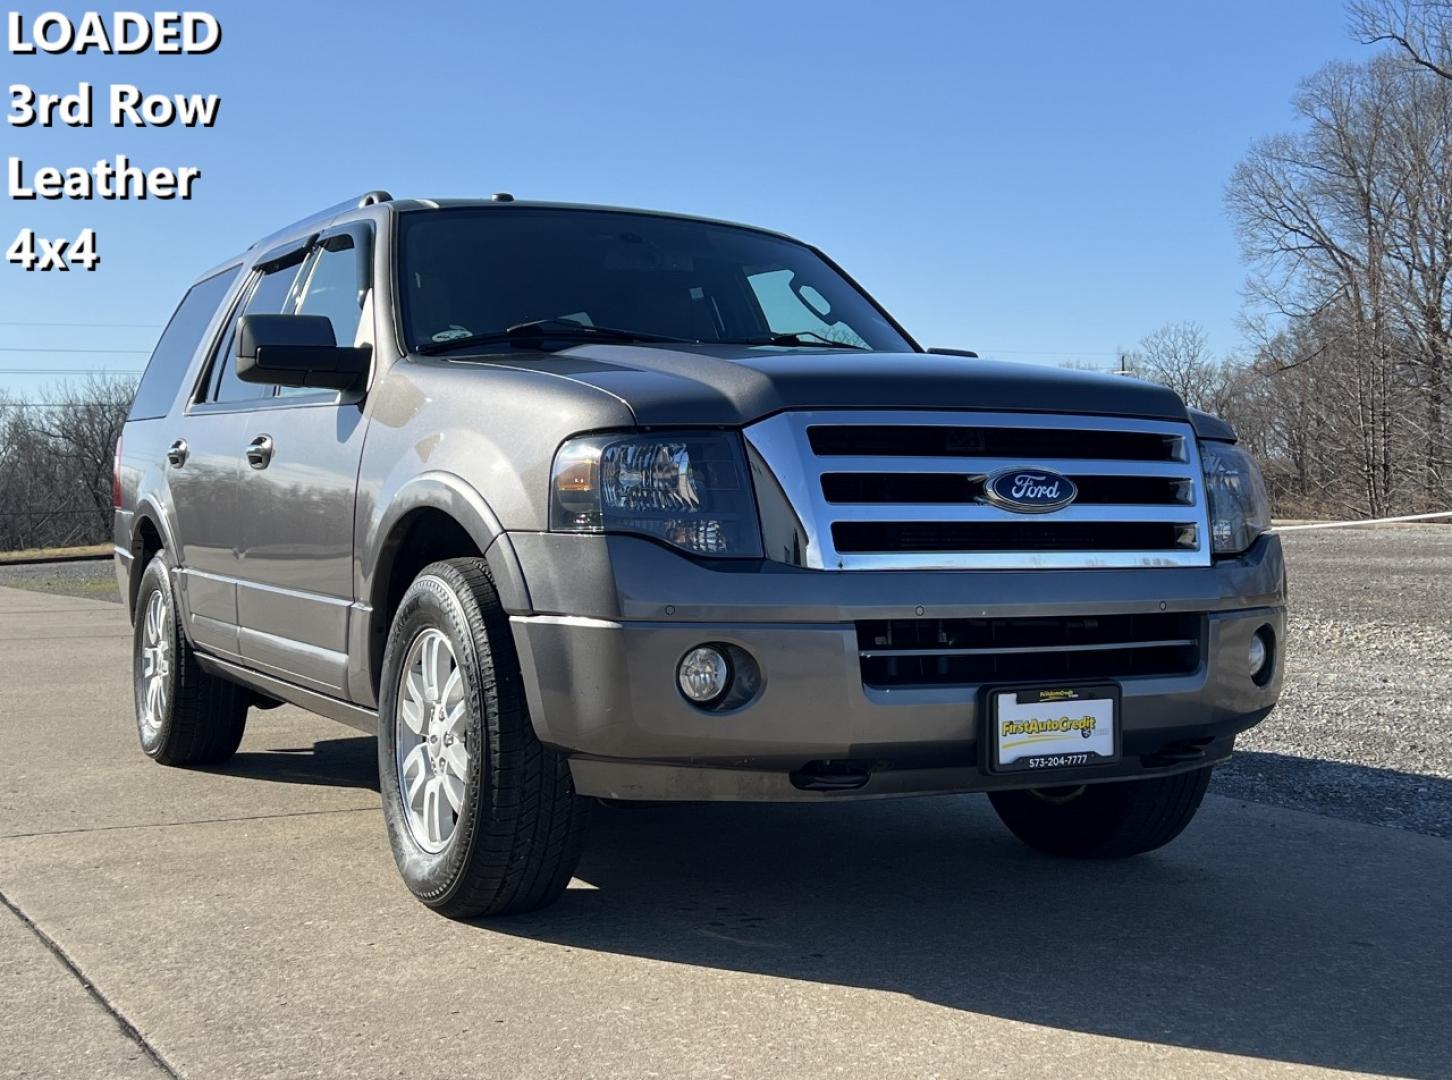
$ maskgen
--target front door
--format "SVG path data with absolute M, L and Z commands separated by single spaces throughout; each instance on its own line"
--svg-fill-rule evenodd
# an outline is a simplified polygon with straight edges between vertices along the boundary
M 354 598 L 353 536 L 356 481 L 365 430 L 361 387 L 346 393 L 282 387 L 266 407 L 249 413 L 239 488 L 243 522 L 237 601 L 240 651 L 248 665 L 330 695 L 346 697 L 348 627 Z M 371 230 L 364 224 L 321 235 L 301 271 L 294 313 L 328 316 L 339 345 L 372 344 L 373 336 L 370 318 Z

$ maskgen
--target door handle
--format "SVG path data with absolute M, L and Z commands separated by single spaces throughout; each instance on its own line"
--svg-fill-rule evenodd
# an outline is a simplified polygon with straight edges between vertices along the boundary
M 274 445 L 271 436 L 264 434 L 253 439 L 247 448 L 246 455 L 249 465 L 255 469 L 265 469 L 270 462 L 274 449 Z
M 177 439 L 169 447 L 166 454 L 168 462 L 174 467 L 181 467 L 185 462 L 188 456 L 188 447 L 185 439 Z

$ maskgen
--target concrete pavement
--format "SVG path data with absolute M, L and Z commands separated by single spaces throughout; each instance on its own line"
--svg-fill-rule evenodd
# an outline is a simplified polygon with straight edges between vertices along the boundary
M 578 880 L 561 903 L 542 913 L 484 924 L 449 923 L 416 905 L 396 877 L 378 813 L 373 740 L 290 708 L 254 713 L 240 755 L 217 772 L 162 769 L 142 757 L 133 730 L 126 617 L 116 605 L 0 589 L 0 963 L 0 1076 L 777 1076 L 1294 1076 L 1346 1071 L 1434 1078 L 1452 1073 L 1452 935 L 1444 912 L 1452 887 L 1452 845 L 1444 839 L 1212 796 L 1189 832 L 1168 850 L 1123 864 L 1075 864 L 1038 858 L 1012 841 L 979 796 L 826 807 L 703 806 L 599 812 Z

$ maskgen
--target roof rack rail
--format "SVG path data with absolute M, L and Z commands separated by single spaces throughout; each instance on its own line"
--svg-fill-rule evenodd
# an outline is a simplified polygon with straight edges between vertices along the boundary
M 313 228 L 320 228 L 342 213 L 393 200 L 393 196 L 385 190 L 377 189 L 366 192 L 360 196 L 326 208 L 294 222 L 256 242 L 252 248 L 264 247 L 288 235 Z

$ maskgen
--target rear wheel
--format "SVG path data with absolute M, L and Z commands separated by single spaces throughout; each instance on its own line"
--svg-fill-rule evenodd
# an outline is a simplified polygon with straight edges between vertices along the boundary
M 385 818 L 396 862 L 409 889 L 426 905 L 455 919 L 527 911 L 552 903 L 566 889 L 580 854 L 587 801 L 575 795 L 566 761 L 534 738 L 508 622 L 483 559 L 453 559 L 427 566 L 404 594 L 395 615 L 385 653 L 380 700 L 379 763 Z
M 223 763 L 235 753 L 244 733 L 250 694 L 246 689 L 202 671 L 181 627 L 172 584 L 163 555 L 158 552 L 145 569 L 138 589 L 133 642 L 134 694 L 139 737 L 143 751 L 161 764 L 177 766 L 213 765 Z
M 1021 841 L 1038 850 L 1061 856 L 1088 858 L 1122 858 L 1160 848 L 1180 834 L 1197 812 L 1209 783 L 1211 770 L 1203 768 L 1170 776 L 1076 787 L 990 792 L 990 799 L 1001 820 Z

